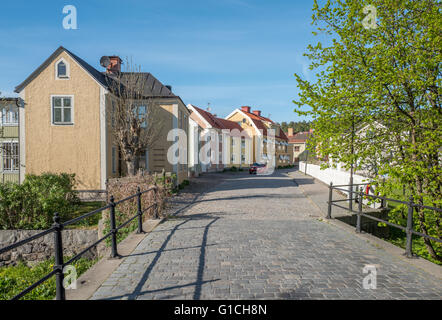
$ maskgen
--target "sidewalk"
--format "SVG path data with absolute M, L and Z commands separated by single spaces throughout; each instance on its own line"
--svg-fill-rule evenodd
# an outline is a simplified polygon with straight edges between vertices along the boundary
M 410 264 L 423 270 L 442 280 L 442 268 L 434 263 L 419 257 L 415 257 L 411 259 L 405 257 L 403 249 L 368 233 L 355 233 L 355 227 L 343 222 L 335 218 L 348 217 L 352 216 L 350 212 L 336 206 L 332 206 L 332 219 L 324 219 L 327 223 L 348 231 L 360 238 L 364 239 L 376 248 L 381 249 L 394 256 Z M 301 189 L 303 193 L 311 202 L 314 206 L 320 210 L 322 214 L 322 218 L 326 218 L 328 207 L 329 189 L 327 185 L 316 179 L 299 171 L 291 171 L 288 174 Z M 333 200 L 342 199 L 346 199 L 346 197 L 336 191 L 333 191 Z M 377 211 L 375 209 L 364 207 L 363 212 L 369 212 Z M 348 202 L 341 202 L 338 204 L 344 207 L 348 207 Z M 358 203 L 353 204 L 353 210 L 357 210 Z M 366 219 L 368 218 L 362 218 L 362 225 Z M 356 219 L 354 214 L 353 223 Z
M 327 185 L 320 181 L 314 178 L 299 171 L 293 171 L 289 173 L 290 177 L 294 179 L 295 183 L 303 190 L 304 195 L 308 197 L 317 208 L 323 213 L 323 217 L 325 218 L 327 214 L 328 207 L 329 189 Z M 332 217 L 341 216 L 347 216 L 351 214 L 350 212 L 339 207 L 333 206 L 332 209 Z M 347 198 L 339 192 L 335 190 L 333 192 L 333 200 L 343 200 Z M 344 202 L 344 201 L 337 204 L 344 207 L 348 207 L 348 201 Z M 353 210 L 357 210 L 358 203 L 353 203 Z M 370 211 L 374 211 L 371 208 Z

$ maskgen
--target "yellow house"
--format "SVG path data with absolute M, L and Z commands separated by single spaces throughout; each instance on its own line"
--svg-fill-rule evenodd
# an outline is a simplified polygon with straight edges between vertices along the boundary
M 306 154 L 306 146 L 308 138 L 312 133 L 313 132 L 312 130 L 305 132 L 301 132 L 294 134 L 293 129 L 294 128 L 288 128 L 288 132 L 289 144 L 290 144 L 292 148 L 293 162 L 297 164 L 298 164 L 300 160 L 305 160 Z
M 19 183 L 19 120 L 18 113 L 17 98 L 0 98 L 0 183 L 11 182 Z
M 202 134 L 204 137 L 202 144 L 203 151 L 201 155 L 204 159 L 201 159 L 201 172 L 221 171 L 226 168 L 234 167 L 249 167 L 251 163 L 251 156 L 249 151 L 251 148 L 251 136 L 236 122 L 220 118 L 209 112 L 190 104 L 186 107 L 191 111 L 190 119 L 195 122 L 203 129 Z M 212 143 L 211 154 L 205 154 L 205 147 L 207 143 Z
M 109 70 L 100 72 L 83 60 L 63 47 L 59 48 L 26 79 L 15 90 L 25 102 L 24 108 L 20 108 L 20 180 L 28 173 L 40 174 L 44 172 L 62 172 L 75 173 L 79 189 L 105 190 L 107 179 L 120 176 L 126 172 L 125 165 L 121 160 L 117 144 L 113 141 L 112 128 L 109 120 L 111 114 L 113 97 L 109 90 L 107 78 Z M 149 73 L 145 73 L 149 87 L 146 89 L 162 109 L 162 129 L 164 133 L 153 148 L 146 150 L 141 161 L 147 171 L 158 172 L 162 170 L 176 173 L 179 184 L 188 177 L 186 164 L 171 165 L 167 160 L 167 151 L 173 142 L 167 140 L 167 132 L 174 128 L 181 128 L 187 132 L 189 112 L 180 98 L 172 93 L 171 88 L 164 85 Z M 120 61 L 119 57 L 114 56 L 109 58 Z
M 270 119 L 262 116 L 260 110 L 251 111 L 251 107 L 247 106 L 243 106 L 239 109 L 236 109 L 225 118 L 227 119 L 236 122 L 249 132 L 253 137 L 252 149 L 251 150 L 253 162 L 266 162 L 271 160 L 270 150 L 267 150 L 268 130 L 272 129 L 274 130 L 275 148 L 274 152 L 275 158 L 275 166 L 286 166 L 292 163 L 291 153 L 288 142 L 288 138 L 278 124 L 274 122 Z

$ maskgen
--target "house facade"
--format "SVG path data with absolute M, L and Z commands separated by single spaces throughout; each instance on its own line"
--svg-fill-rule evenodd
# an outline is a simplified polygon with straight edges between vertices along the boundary
M 289 144 L 292 148 L 292 155 L 293 163 L 298 164 L 300 160 L 305 160 L 306 145 L 307 143 L 308 137 L 313 133 L 312 129 L 309 131 L 305 132 L 301 132 L 294 134 L 293 129 L 294 128 L 288 128 L 288 142 Z
M 199 161 L 199 156 L 201 149 L 202 144 L 201 137 L 203 129 L 190 115 L 189 120 L 189 128 L 188 143 L 189 147 L 188 152 L 188 168 L 190 177 L 198 177 L 202 173 L 202 169 L 201 164 Z
M 82 59 L 63 47 L 59 47 L 54 53 L 23 82 L 15 90 L 25 102 L 24 108 L 20 108 L 20 177 L 22 181 L 26 173 L 40 174 L 44 172 L 66 173 L 75 173 L 78 184 L 77 189 L 100 190 L 106 189 L 107 179 L 124 175 L 127 170 L 121 158 L 118 146 L 113 137 L 111 121 L 112 105 L 115 98 L 109 90 L 108 72 L 112 72 L 109 68 L 119 68 L 119 57 L 110 57 L 112 63 L 107 70 L 100 72 Z M 188 177 L 186 164 L 172 164 L 167 161 L 167 152 L 173 141 L 167 141 L 167 134 L 171 129 L 180 128 L 188 132 L 188 111 L 181 99 L 149 73 L 145 73 L 147 81 L 146 95 L 150 95 L 161 108 L 162 126 L 163 131 L 155 146 L 145 152 L 140 160 L 147 172 L 158 172 L 164 171 L 176 173 L 179 184 Z
M 268 118 L 262 116 L 261 111 L 257 110 L 251 111 L 251 106 L 243 106 L 239 109 L 236 109 L 225 118 L 231 121 L 238 123 L 241 127 L 249 132 L 252 138 L 251 158 L 251 162 L 267 162 L 272 160 L 272 152 L 275 157 L 275 166 L 285 166 L 291 164 L 291 153 L 289 149 L 288 139 L 287 137 L 279 125 Z M 274 130 L 275 150 L 267 150 L 269 137 L 269 131 L 270 129 Z
M 19 157 L 19 113 L 17 104 L 18 98 L 2 98 L 0 101 L 0 183 L 11 182 L 17 183 L 20 181 L 19 168 L 20 164 Z
M 240 125 L 235 122 L 217 117 L 213 114 L 196 106 L 189 104 L 188 107 L 191 112 L 190 118 L 199 125 L 203 129 L 200 136 L 201 146 L 201 150 L 199 160 L 202 172 L 210 172 L 221 171 L 226 168 L 234 167 L 249 167 L 251 156 L 251 137 Z

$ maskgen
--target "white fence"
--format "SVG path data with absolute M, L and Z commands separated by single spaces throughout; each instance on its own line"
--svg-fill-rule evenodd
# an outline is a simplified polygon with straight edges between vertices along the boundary
M 350 173 L 341 171 L 336 169 L 329 168 L 321 170 L 320 166 L 307 163 L 307 174 L 329 185 L 331 181 L 335 185 L 349 185 L 350 181 Z M 366 177 L 353 174 L 353 184 L 365 183 L 370 181 L 370 179 Z M 305 174 L 305 162 L 299 161 L 299 171 Z M 380 204 L 372 204 L 371 207 L 376 208 L 380 207 Z M 349 199 L 349 193 L 345 192 L 345 193 Z M 353 191 L 357 191 L 355 187 Z M 367 199 L 363 202 L 366 203 Z M 346 189 L 347 187 L 343 188 Z M 372 194 L 372 192 L 369 193 Z

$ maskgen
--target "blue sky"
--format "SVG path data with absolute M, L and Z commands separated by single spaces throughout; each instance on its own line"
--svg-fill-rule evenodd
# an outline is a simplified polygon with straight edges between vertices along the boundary
M 294 106 L 292 100 L 297 98 L 298 90 L 293 73 L 301 74 L 308 79 L 313 78 L 313 74 L 308 68 L 308 59 L 302 56 L 308 44 L 318 42 L 311 33 L 312 0 L 268 1 L 257 0 L 153 1 L 149 0 L 103 1 L 96 0 L 82 1 L 2 1 L 0 10 L 0 91 L 5 95 L 12 95 L 14 88 L 42 63 L 61 44 L 101 71 L 99 60 L 102 55 L 118 55 L 123 58 L 129 56 L 147 72 L 152 72 L 162 83 L 172 85 L 174 93 L 180 95 L 185 103 L 190 103 L 205 108 L 210 101 L 212 112 L 223 117 L 239 106 L 249 105 L 278 122 L 304 120 L 293 112 Z M 61 11 L 65 5 L 73 5 L 77 8 L 78 30 L 65 30 L 62 26 L 64 15 Z

